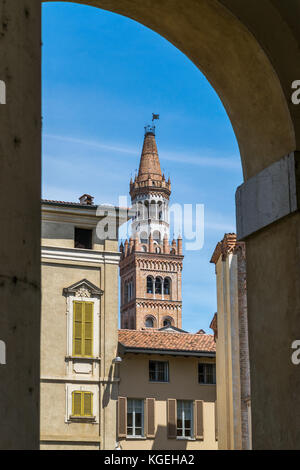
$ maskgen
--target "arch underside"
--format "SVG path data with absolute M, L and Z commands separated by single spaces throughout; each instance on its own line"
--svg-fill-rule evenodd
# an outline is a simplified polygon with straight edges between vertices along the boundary
M 245 2 L 229 0 L 145 0 L 80 0 L 71 3 L 86 4 L 123 15 L 137 21 L 163 36 L 189 57 L 204 74 L 216 91 L 224 105 L 232 124 L 239 145 L 244 175 L 247 179 L 297 148 L 296 137 L 300 140 L 300 111 L 289 102 L 291 83 L 286 71 L 295 70 L 294 80 L 300 76 L 300 53 L 295 36 L 296 28 L 289 30 L 279 14 L 284 7 L 276 1 L 266 0 L 245 7 Z M 274 38 L 275 27 L 278 46 L 281 45 L 275 56 L 269 45 Z M 288 56 L 287 51 L 293 49 L 294 55 L 290 54 L 292 64 L 287 64 Z M 292 20 L 292 15 L 286 13 L 285 21 Z M 299 57 L 298 64 L 295 60 L 295 54 Z M 268 16 L 268 25 L 264 20 Z M 243 24 L 238 18 L 243 18 Z

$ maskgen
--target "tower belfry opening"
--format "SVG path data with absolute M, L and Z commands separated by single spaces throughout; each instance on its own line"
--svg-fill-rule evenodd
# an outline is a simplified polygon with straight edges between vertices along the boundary
M 130 193 L 133 213 L 130 239 L 121 244 L 120 249 L 122 255 L 120 263 L 121 291 L 121 328 L 129 329 L 158 328 L 170 325 L 181 329 L 182 319 L 182 306 L 181 277 L 183 257 L 182 252 L 182 241 L 181 237 L 170 243 L 169 208 L 169 201 L 171 193 L 171 186 L 170 177 L 167 181 L 161 170 L 155 135 L 155 126 L 146 126 L 138 173 L 130 183 Z

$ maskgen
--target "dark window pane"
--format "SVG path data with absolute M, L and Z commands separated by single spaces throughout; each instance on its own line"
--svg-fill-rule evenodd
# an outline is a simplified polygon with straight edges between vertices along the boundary
M 88 229 L 76 228 L 75 226 L 75 248 L 92 249 L 92 230 Z

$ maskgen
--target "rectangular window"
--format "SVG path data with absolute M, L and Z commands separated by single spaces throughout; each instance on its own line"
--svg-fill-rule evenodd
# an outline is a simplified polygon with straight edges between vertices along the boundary
M 177 437 L 189 438 L 193 437 L 193 402 L 185 400 L 177 400 Z
M 93 415 L 93 395 L 91 392 L 79 391 L 73 391 L 72 394 L 72 414 L 73 416 L 92 417 Z
M 144 400 L 138 399 L 127 399 L 127 436 L 132 437 L 144 437 Z
M 201 384 L 216 384 L 216 368 L 215 364 L 202 363 L 198 363 L 198 382 Z
M 93 308 L 94 304 L 91 302 L 78 301 L 74 301 L 73 304 L 73 356 L 92 357 L 93 355 Z
M 92 233 L 93 233 L 92 229 L 84 229 L 75 227 L 75 237 L 74 235 L 75 241 L 75 248 L 92 249 Z
M 168 382 L 169 380 L 169 366 L 168 362 L 156 361 L 149 361 L 149 380 L 152 382 Z

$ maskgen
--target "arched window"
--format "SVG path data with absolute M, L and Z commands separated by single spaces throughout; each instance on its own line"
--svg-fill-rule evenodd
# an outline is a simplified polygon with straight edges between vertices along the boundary
M 147 293 L 149 294 L 153 294 L 153 278 L 150 276 L 148 276 L 147 279 Z
M 161 235 L 160 231 L 156 230 L 153 233 L 153 240 L 157 242 L 158 243 L 162 242 L 161 241 Z
M 147 246 L 146 245 L 142 245 L 141 249 L 142 249 L 143 252 L 147 252 Z
M 150 213 L 149 217 L 152 219 L 156 219 L 156 203 L 155 201 L 151 201 L 150 206 Z
M 141 243 L 147 243 L 148 241 L 148 236 L 146 232 L 144 230 L 140 235 L 140 239 Z
M 165 318 L 167 319 L 164 319 L 163 324 L 164 327 L 168 327 L 171 326 L 171 320 L 169 318 Z
M 154 322 L 152 317 L 147 317 L 145 322 L 145 326 L 148 328 L 153 328 L 154 326 Z
M 164 281 L 164 294 L 169 295 L 170 295 L 171 289 L 171 282 L 170 278 L 165 278 Z
M 162 282 L 161 278 L 157 277 L 155 280 L 155 293 L 158 294 L 162 294 Z
M 156 253 L 160 254 L 161 252 L 161 248 L 158 246 L 156 246 L 155 251 Z

